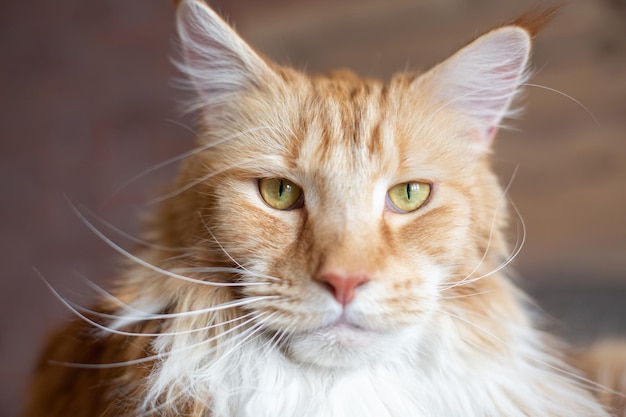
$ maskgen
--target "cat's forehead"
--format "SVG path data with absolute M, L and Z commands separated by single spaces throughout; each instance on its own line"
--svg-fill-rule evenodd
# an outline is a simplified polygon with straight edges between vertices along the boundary
M 340 71 L 324 75 L 308 76 L 286 68 L 282 74 L 282 85 L 269 91 L 252 94 L 245 100 L 233 103 L 233 119 L 236 123 L 218 123 L 205 140 L 219 144 L 211 155 L 212 163 L 219 171 L 221 164 L 230 167 L 236 166 L 248 171 L 247 177 L 283 177 L 301 184 L 308 183 L 312 187 L 319 187 L 324 183 L 336 185 L 338 179 L 354 187 L 386 180 L 389 187 L 394 182 L 417 180 L 436 181 L 451 172 L 458 171 L 466 162 L 458 148 L 450 145 L 455 134 L 450 123 L 440 120 L 444 113 L 436 111 L 418 87 L 420 78 L 417 74 L 403 74 L 386 83 L 378 80 L 363 79 L 348 71 Z
M 437 140 L 428 132 L 432 132 L 426 104 L 413 94 L 407 92 L 409 84 L 416 76 L 397 77 L 389 83 L 368 79 L 363 79 L 348 71 L 340 71 L 321 76 L 311 77 L 309 87 L 299 98 L 300 102 L 298 137 L 292 145 L 297 149 L 289 154 L 298 154 L 297 162 L 300 168 L 322 176 L 340 174 L 362 177 L 406 176 L 411 179 L 410 169 L 426 170 L 437 165 L 431 153 L 442 151 L 441 144 L 432 143 Z
M 307 155 L 324 160 L 343 156 L 347 166 L 352 162 L 359 164 L 381 153 L 382 139 L 381 130 L 384 119 L 386 94 L 382 83 L 369 80 L 361 80 L 350 73 L 342 72 L 323 77 L 316 77 L 311 79 L 311 88 L 303 99 L 303 105 L 308 111 L 301 112 L 301 130 L 303 150 L 316 151 L 314 155 Z

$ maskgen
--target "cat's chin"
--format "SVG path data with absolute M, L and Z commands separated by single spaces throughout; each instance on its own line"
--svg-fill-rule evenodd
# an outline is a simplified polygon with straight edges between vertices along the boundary
M 288 354 L 296 362 L 327 368 L 351 368 L 376 364 L 388 359 L 404 345 L 410 342 L 403 332 L 384 332 L 368 329 L 339 319 L 337 322 L 301 333 L 292 336 L 288 348 Z

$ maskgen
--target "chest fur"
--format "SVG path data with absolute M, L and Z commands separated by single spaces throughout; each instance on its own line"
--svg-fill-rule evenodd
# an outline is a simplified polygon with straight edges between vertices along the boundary
M 346 370 L 316 368 L 292 362 L 278 350 L 267 345 L 251 343 L 237 352 L 187 374 L 187 382 L 194 387 L 191 394 L 196 401 L 206 402 L 210 400 L 211 417 L 450 417 L 454 416 L 473 417 L 501 416 L 514 417 L 543 416 L 558 417 L 605 416 L 604 412 L 580 386 L 549 368 L 562 366 L 558 363 L 541 363 L 541 352 L 528 351 L 528 357 L 520 353 L 519 357 L 495 357 L 480 351 L 451 349 L 447 351 L 442 344 L 438 350 L 430 349 L 414 354 L 405 351 L 383 363 L 366 365 Z M 169 375 L 167 360 L 161 371 Z M 168 381 L 171 387 L 185 382 L 181 381 Z

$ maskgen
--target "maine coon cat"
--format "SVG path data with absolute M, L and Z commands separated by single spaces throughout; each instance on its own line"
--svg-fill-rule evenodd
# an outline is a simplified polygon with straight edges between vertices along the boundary
M 179 64 L 199 94 L 192 106 L 199 115 L 198 149 L 185 159 L 171 192 L 148 222 L 144 245 L 131 254 L 111 243 L 129 262 L 109 293 L 104 291 L 91 311 L 67 304 L 80 317 L 54 336 L 46 347 L 31 387 L 25 416 L 341 417 L 485 417 L 598 417 L 621 411 L 602 407 L 592 391 L 605 392 L 568 366 L 558 343 L 534 328 L 523 296 L 508 279 L 504 268 L 514 254 L 505 239 L 507 197 L 490 168 L 491 145 L 502 120 L 512 114 L 512 103 L 526 79 L 531 39 L 551 13 L 514 21 L 480 37 L 425 74 L 401 73 L 386 83 L 360 78 L 346 71 L 310 76 L 262 58 L 200 0 L 183 0 L 177 7 L 178 30 L 185 60 Z

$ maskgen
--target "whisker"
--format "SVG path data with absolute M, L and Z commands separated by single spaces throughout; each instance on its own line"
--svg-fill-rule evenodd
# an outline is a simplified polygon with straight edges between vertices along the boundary
M 92 314 L 102 318 L 120 319 L 120 316 L 95 311 L 79 306 L 74 303 L 67 300 L 53 287 L 37 269 L 34 269 L 40 278 L 57 299 L 70 311 L 83 321 L 99 329 L 109 333 L 125 336 L 142 337 L 153 337 L 186 334 L 218 327 L 224 324 L 240 320 L 251 315 L 251 312 L 245 315 L 229 321 L 214 325 L 210 325 L 205 327 L 176 332 L 170 332 L 148 333 L 123 331 L 103 325 L 87 317 L 84 313 Z M 179 313 L 163 314 L 148 314 L 148 316 L 142 316 L 134 317 L 123 316 L 124 319 L 136 321 L 143 321 L 161 319 L 167 319 L 197 315 L 204 313 L 208 313 L 249 304 L 260 299 L 271 298 L 271 296 L 265 297 L 255 297 L 255 299 L 248 299 L 249 303 L 227 303 L 210 308 Z
M 468 98 L 474 101 L 491 101 L 495 99 L 510 99 L 512 93 L 508 92 L 503 92 L 499 97 L 491 93 L 488 98 L 483 98 L 477 94 L 493 89 L 489 85 L 488 87 L 476 88 L 468 90 L 465 94 L 459 94 L 445 102 L 434 111 L 430 115 L 427 120 L 421 124 L 428 127 L 437 114 L 444 110 L 449 106 Z M 518 111 L 514 109 L 510 109 L 503 115 L 499 115 L 498 119 L 511 118 L 515 116 Z M 528 78 L 528 74 L 521 74 L 519 79 L 524 80 Z M 518 92 L 514 90 L 513 94 L 517 96 Z M 519 85 L 525 85 L 523 82 Z
M 273 336 L 265 341 L 262 345 L 258 347 L 249 353 L 249 355 L 254 355 L 257 351 L 267 352 L 268 347 L 272 350 L 278 349 L 279 344 L 281 340 L 285 337 L 288 332 L 288 330 L 291 326 L 281 330 L 275 331 Z M 270 319 L 274 317 L 273 315 L 267 318 L 266 323 Z M 277 338 L 278 334 L 281 336 Z
M 258 126 L 226 137 L 213 142 L 211 142 L 170 158 L 140 172 L 125 182 L 112 192 L 102 205 L 106 205 L 111 199 L 133 183 L 155 171 L 167 166 L 185 159 L 225 142 L 256 131 L 263 130 L 279 130 L 271 126 Z M 192 129 L 179 123 L 182 126 L 192 131 L 196 135 L 198 134 Z
M 206 230 L 211 236 L 213 240 L 224 254 L 238 267 L 234 268 L 232 272 L 245 276 L 249 276 L 257 278 L 262 278 L 277 281 L 281 281 L 280 278 L 251 271 L 244 266 L 239 262 L 233 258 L 230 254 L 218 240 L 206 222 L 203 216 L 199 215 L 200 219 Z M 182 272 L 195 272 L 199 273 L 206 272 L 212 272 L 213 267 L 187 267 L 177 271 Z
M 147 312 L 137 309 L 125 303 L 121 300 L 103 288 L 81 274 L 75 271 L 74 270 L 74 274 L 80 278 L 82 278 L 83 282 L 93 290 L 98 295 L 106 300 L 115 304 L 119 307 L 124 309 L 128 311 L 131 311 L 139 315 L 148 314 Z
M 512 185 L 519 168 L 519 163 L 515 168 L 507 185 L 500 196 L 495 208 L 490 227 L 490 231 L 484 253 L 478 263 L 471 272 L 467 274 L 464 278 L 457 282 L 453 283 L 448 286 L 440 290 L 443 291 L 453 288 L 466 283 L 471 276 L 477 271 L 486 259 L 493 240 L 493 236 L 496 229 L 496 224 L 497 218 L 500 208 Z M 475 283 L 475 280 L 470 281 Z
M 606 392 L 611 394 L 622 398 L 626 398 L 626 394 L 615 390 L 609 387 L 578 374 L 575 372 L 571 372 L 567 370 L 551 364 L 541 360 L 540 364 L 558 372 L 566 376 L 567 377 L 572 378 L 579 382 L 581 386 L 586 388 L 591 386 L 600 391 Z
M 439 310 L 443 313 L 472 326 L 473 327 L 481 331 L 495 340 L 501 343 L 506 346 L 508 346 L 506 342 L 491 332 L 486 329 L 467 319 L 450 311 L 444 310 Z
M 291 325 L 290 326 L 278 331 L 272 338 L 270 341 L 273 349 L 278 349 L 279 347 L 286 339 L 290 333 L 291 332 L 291 328 L 296 326 Z M 278 339 L 275 335 L 279 335 Z
M 215 171 L 210 172 L 202 176 L 191 181 L 177 189 L 158 197 L 152 199 L 145 203 L 145 206 L 152 206 L 174 197 L 196 186 L 217 175 L 235 168 L 243 166 L 250 163 L 258 163 L 260 159 L 265 159 L 270 160 L 276 157 L 272 155 L 265 155 L 252 158 L 241 160 L 236 163 L 224 167 Z
M 514 248 L 514 249 L 510 256 L 506 259 L 497 267 L 487 273 L 477 277 L 465 281 L 444 289 L 454 288 L 459 285 L 463 284 L 463 285 L 472 283 L 484 278 L 488 277 L 498 272 L 507 266 L 518 256 L 522 249 L 525 243 L 526 239 L 526 226 L 521 214 L 516 206 L 511 199 L 509 200 L 514 210 L 518 217 L 519 222 L 522 228 L 521 240 L 518 246 Z
M 251 158 L 247 160 L 239 161 L 239 163 L 227 166 L 218 170 L 210 172 L 198 178 L 189 182 L 185 185 L 173 191 L 152 199 L 145 203 L 146 206 L 150 206 L 158 204 L 164 201 L 174 197 L 180 194 L 213 177 L 236 167 L 238 167 L 252 160 Z
M 97 221 L 109 229 L 128 240 L 134 243 L 147 247 L 159 250 L 168 251 L 183 251 L 187 249 L 183 247 L 169 247 L 156 244 L 152 243 L 136 237 L 124 231 L 97 215 L 92 211 L 85 207 L 82 207 L 82 210 L 87 213 Z
M 278 281 L 281 281 L 281 279 L 277 277 L 271 276 L 264 274 L 258 273 L 251 271 L 244 266 L 232 257 L 219 241 L 213 233 L 203 217 L 200 214 L 200 219 L 207 231 L 211 236 L 214 241 L 228 258 L 240 268 L 238 270 L 241 275 L 250 276 L 257 278 L 261 278 Z M 196 271 L 199 272 L 205 272 L 203 271 Z M 244 271 L 243 273 L 240 271 Z
M 592 386 L 599 390 L 607 392 L 611 394 L 626 398 L 626 394 L 614 390 L 604 385 L 576 373 L 550 363 L 544 360 L 537 358 L 532 358 L 537 364 L 555 371 L 561 374 L 561 377 L 567 377 L 567 380 L 577 384 L 578 386 L 586 388 Z M 439 311 L 461 321 L 477 329 L 492 338 L 496 341 L 507 347 L 509 346 L 506 342 L 483 327 L 452 312 L 444 310 Z M 472 343 L 472 345 L 480 349 L 489 354 L 491 353 L 482 348 Z M 471 343 L 467 339 L 466 342 Z M 575 381 L 571 381 L 572 378 Z
M 74 303 L 66 300 L 70 305 L 81 312 L 107 319 L 118 319 L 122 318 L 131 322 L 157 320 L 162 320 L 175 318 L 199 316 L 200 315 L 248 305 L 260 301 L 276 298 L 279 296 L 259 296 L 257 297 L 248 297 L 243 299 L 231 301 L 202 309 L 181 312 L 179 313 L 149 313 L 139 314 L 135 316 L 125 315 L 119 315 L 99 312 L 88 309 Z
M 227 351 L 220 356 L 220 360 L 224 360 L 234 352 L 240 349 L 244 346 L 249 339 L 254 336 L 259 336 L 261 330 L 266 323 L 278 313 L 272 313 L 262 318 L 258 317 L 256 321 L 255 319 L 255 324 L 241 333 L 250 333 L 244 337 L 241 341 L 238 341 L 236 345 L 232 347 Z
M 247 329 L 245 329 L 240 333 L 236 334 L 231 340 L 237 339 L 243 337 L 243 340 L 238 341 L 236 345 L 225 353 L 221 353 L 218 360 L 224 360 L 233 352 L 241 348 L 250 337 L 257 335 L 257 331 L 272 315 L 267 316 L 265 313 L 249 313 L 249 315 L 253 315 L 254 325 Z M 156 406 L 151 405 L 150 408 L 142 415 L 149 415 L 153 414 L 158 410 L 184 396 L 185 394 L 191 398 L 195 396 L 190 390 L 189 388 L 195 384 L 184 384 L 176 388 L 182 388 L 179 392 L 174 395 L 170 393 L 167 400 L 164 404 L 159 404 Z M 190 346 L 185 346 L 185 347 L 168 352 L 167 355 L 175 354 L 187 349 Z M 198 377 L 193 375 L 187 375 L 192 381 Z M 150 404 L 147 400 L 144 404 L 144 408 Z M 209 353 L 214 352 L 216 348 L 209 349 Z M 203 342 L 195 345 L 203 345 L 206 341 Z M 221 333 L 226 334 L 227 332 Z
M 567 98 L 572 101 L 583 109 L 592 120 L 597 127 L 601 127 L 599 120 L 595 116 L 583 103 L 571 96 L 557 89 L 542 85 L 529 83 L 522 83 L 523 86 L 533 87 L 546 90 L 560 95 Z
M 137 334 L 131 334 L 131 333 L 109 328 L 105 326 L 90 319 L 84 315 L 79 312 L 74 306 L 58 293 L 55 289 L 36 268 L 34 268 L 35 272 L 39 275 L 40 278 L 57 299 L 71 312 L 76 315 L 80 319 L 97 328 L 105 331 L 111 333 L 126 336 L 134 336 Z M 146 334 L 146 336 L 150 336 L 150 334 Z
M 71 311 L 81 319 L 94 326 L 109 333 L 132 337 L 148 337 L 171 336 L 175 336 L 194 333 L 209 330 L 228 324 L 233 323 L 252 316 L 252 312 L 226 321 L 201 327 L 172 332 L 159 332 L 155 333 L 123 331 L 110 327 L 102 325 L 88 318 L 83 314 L 89 314 L 105 318 L 116 319 L 120 319 L 120 316 L 102 313 L 78 306 L 73 303 L 68 301 L 67 303 L 73 307 Z M 121 318 L 129 321 L 129 323 L 134 323 L 140 321 L 144 321 L 161 319 L 171 319 L 183 316 L 184 312 L 179 316 L 175 312 L 167 317 L 162 318 L 152 317 L 147 318 L 141 317 L 136 318 L 123 316 Z
M 68 203 L 77 216 L 85 225 L 91 231 L 105 243 L 114 250 L 132 261 L 153 271 L 166 276 L 180 280 L 196 284 L 203 285 L 223 287 L 249 286 L 256 285 L 266 285 L 266 283 L 260 282 L 245 283 L 231 282 L 217 282 L 205 281 L 178 274 L 161 268 L 154 265 L 134 255 L 122 248 L 106 236 L 84 217 L 80 210 L 67 198 Z M 233 272 L 231 268 L 227 270 L 226 268 L 216 268 L 213 272 Z
M 189 273 L 229 273 L 241 275 L 249 275 L 258 277 L 262 277 L 264 275 L 251 272 L 247 270 L 240 269 L 232 267 L 221 267 L 203 266 L 198 267 L 182 267 L 172 268 L 172 272 L 174 271 L 182 273 L 188 272 Z M 266 276 L 267 278 L 278 279 L 274 277 Z
M 259 273 L 253 272 L 247 269 L 241 269 L 230 267 L 206 267 L 203 266 L 199 267 L 185 267 L 173 268 L 172 271 L 176 271 L 182 273 L 225 273 L 230 273 L 237 274 L 243 276 L 249 276 L 257 278 L 262 278 L 270 280 L 281 281 L 281 279 L 277 277 L 272 276 Z M 258 284 L 263 284 L 259 282 Z
M 201 213 L 198 213 L 200 219 L 206 230 L 211 236 L 214 241 L 219 247 L 224 254 L 234 263 L 240 268 L 247 271 L 248 270 L 244 267 L 230 255 L 216 237 L 209 227 Z
M 492 290 L 486 290 L 482 291 L 468 294 L 464 294 L 451 296 L 441 296 L 438 298 L 444 300 L 457 299 L 471 297 L 481 295 L 488 294 L 492 292 Z
M 185 124 L 178 120 L 170 118 L 166 118 L 165 121 L 182 128 L 190 133 L 194 135 L 194 137 L 198 137 L 199 136 L 199 132 L 195 129 Z
M 469 285 L 487 277 L 491 276 L 496 273 L 503 269 L 511 263 L 517 256 L 521 251 L 523 247 L 525 240 L 525 227 L 526 226 L 522 225 L 522 238 L 520 241 L 519 237 L 511 254 L 502 262 L 496 267 L 488 272 L 484 274 L 470 279 L 466 276 L 463 280 L 457 282 L 440 288 L 441 292 L 445 291 L 461 286 L 465 285 Z
M 189 344 L 180 348 L 166 352 L 148 356 L 128 361 L 114 362 L 102 364 L 93 364 L 77 363 L 57 361 L 51 360 L 47 362 L 51 364 L 77 368 L 92 369 L 104 369 L 128 366 L 136 365 L 165 358 L 178 352 L 194 348 L 213 342 L 230 333 L 234 332 L 247 325 L 256 321 L 257 317 L 252 317 L 247 320 L 232 327 L 219 334 L 203 340 L 200 342 Z M 163 334 L 159 334 L 160 337 Z

